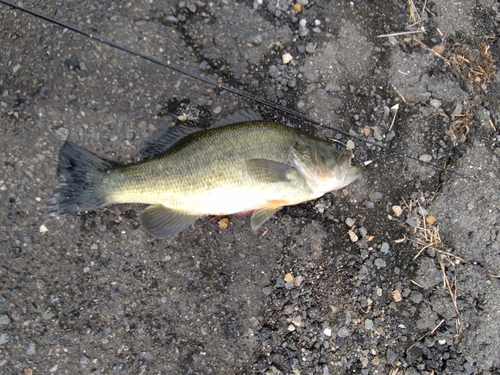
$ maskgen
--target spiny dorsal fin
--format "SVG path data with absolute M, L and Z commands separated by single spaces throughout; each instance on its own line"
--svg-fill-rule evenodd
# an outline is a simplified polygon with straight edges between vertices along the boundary
M 217 121 L 211 128 L 214 128 L 232 124 L 251 121 L 262 121 L 263 119 L 261 115 L 251 110 L 247 109 L 248 110 L 241 110 L 227 116 Z
M 204 131 L 203 129 L 195 127 L 188 127 L 184 125 L 176 125 L 176 126 L 168 128 L 163 127 L 154 132 L 149 139 L 146 145 L 141 152 L 142 158 L 146 160 L 151 159 L 168 151 L 169 149 L 180 141 L 195 133 Z
M 141 155 L 144 160 L 149 160 L 168 151 L 173 146 L 182 140 L 183 142 L 191 137 L 194 133 L 203 132 L 203 129 L 196 127 L 188 127 L 184 125 L 178 125 L 168 128 L 162 127 L 153 133 L 149 138 L 146 145 L 141 152 Z M 211 128 L 221 127 L 227 125 L 250 121 L 262 121 L 263 119 L 259 114 L 251 110 L 241 110 L 217 121 Z

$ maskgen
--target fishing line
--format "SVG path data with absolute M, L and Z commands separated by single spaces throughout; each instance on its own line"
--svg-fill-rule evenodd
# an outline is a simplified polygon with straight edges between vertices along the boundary
M 37 12 L 9 2 L 4 0 L 0 0 L 0 4 L 3 4 L 48 22 L 70 30 L 78 34 L 84 35 L 92 40 L 105 44 L 109 46 L 176 72 L 203 82 L 210 86 L 227 91 L 239 96 L 279 111 L 317 126 L 332 130 L 365 143 L 379 148 L 382 150 L 422 163 L 439 170 L 457 175 L 464 178 L 471 178 L 460 173 L 450 169 L 446 169 L 439 165 L 421 160 L 416 157 L 394 149 L 379 144 L 375 142 L 364 139 L 359 136 L 351 134 L 349 132 L 326 125 L 298 112 L 294 111 L 260 98 L 251 95 L 243 91 L 212 81 L 214 80 L 199 76 L 183 69 L 169 64 L 150 56 L 141 53 L 103 38 L 98 35 L 86 32 L 80 29 Z

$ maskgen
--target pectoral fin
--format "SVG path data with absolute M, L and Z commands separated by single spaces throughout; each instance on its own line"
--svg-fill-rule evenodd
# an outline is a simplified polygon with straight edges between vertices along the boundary
M 248 173 L 255 179 L 261 182 L 267 182 L 271 183 L 280 182 L 285 182 L 290 181 L 290 175 L 295 171 L 294 167 L 278 162 L 270 160 L 264 159 L 250 159 L 246 161 L 247 169 Z
M 140 217 L 141 225 L 152 235 L 161 239 L 174 235 L 186 229 L 198 219 L 198 216 L 189 215 L 178 211 L 173 210 L 162 205 L 158 204 L 159 205 L 151 205 L 141 212 Z
M 256 230 L 263 224 L 273 216 L 281 207 L 270 208 L 268 207 L 269 208 L 265 208 L 259 209 L 254 211 L 251 218 L 251 226 L 252 230 Z

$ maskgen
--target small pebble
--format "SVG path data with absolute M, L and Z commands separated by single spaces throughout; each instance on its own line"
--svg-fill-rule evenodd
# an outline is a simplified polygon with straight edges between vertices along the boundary
M 397 289 L 392 292 L 393 299 L 396 301 L 394 302 L 400 302 L 402 300 L 401 291 Z
M 382 193 L 378 192 L 372 192 L 370 195 L 370 199 L 375 202 L 377 202 L 381 201 L 383 197 Z
M 398 40 L 393 36 L 389 36 L 388 39 L 388 40 L 392 45 L 396 45 L 398 44 Z
M 432 160 L 432 156 L 428 154 L 424 154 L 419 157 L 420 162 L 421 161 L 426 162 L 430 162 Z
M 41 233 L 44 233 L 48 231 L 48 228 L 43 224 L 42 224 L 39 229 L 40 234 Z
M 383 138 L 378 128 L 379 127 L 374 127 L 373 130 L 373 135 L 376 140 L 381 141 L 383 140 Z
M 56 135 L 60 138 L 60 140 L 64 141 L 68 138 L 69 134 L 69 130 L 65 128 L 61 127 L 55 131 Z
M 303 277 L 299 275 L 294 278 L 294 285 L 295 287 L 299 287 L 301 284 L 303 280 Z
M 410 297 L 413 302 L 417 304 L 421 303 L 423 296 L 420 292 L 414 291 L 410 294 Z
M 374 325 L 372 320 L 370 319 L 366 319 L 364 323 L 365 329 L 369 330 L 373 329 L 373 327 Z
M 353 242 L 357 242 L 359 239 L 359 237 L 351 230 L 349 230 L 348 233 L 351 241 Z
M 293 275 L 291 273 L 287 273 L 284 277 L 284 281 L 288 283 L 293 281 L 294 279 Z
M 325 328 L 323 332 L 325 336 L 326 336 L 330 337 L 332 334 L 332 330 L 329 328 Z
M 292 55 L 288 53 L 286 53 L 282 55 L 282 58 L 283 64 L 287 64 L 291 62 L 293 59 Z
M 313 43 L 308 43 L 305 48 L 306 52 L 310 54 L 314 54 L 315 52 L 315 47 Z
M 294 326 L 296 327 L 300 327 L 302 324 L 302 318 L 299 314 L 298 316 L 294 317 L 291 321 Z
M 364 238 L 365 238 L 367 234 L 367 229 L 363 227 L 359 227 L 361 228 L 358 228 L 359 233 L 363 239 Z
M 180 21 L 175 17 L 176 16 L 170 15 L 166 17 L 165 20 L 168 23 L 176 24 Z
M 395 217 L 399 217 L 402 213 L 402 209 L 401 206 L 397 205 L 393 205 L 395 206 L 392 206 L 392 209 L 394 213 L 397 216 Z
M 3 314 L 1 315 L 0 316 L 0 325 L 3 326 L 9 325 L 11 322 L 11 321 L 8 315 L 4 314 Z
M 440 102 L 442 101 L 435 99 L 431 99 L 429 105 L 430 103 L 430 106 L 436 109 L 439 109 L 440 108 L 442 103 Z
M 318 95 L 322 97 L 325 97 L 327 95 L 327 91 L 324 89 L 318 89 L 317 92 Z
M 288 330 L 292 332 L 293 331 L 295 331 L 295 326 L 292 324 L 291 323 L 288 327 Z
M 409 218 L 404 222 L 410 226 L 414 228 L 415 226 L 416 228 L 416 224 L 414 219 L 413 218 Z
M 348 217 L 345 221 L 345 223 L 348 227 L 352 227 L 354 225 L 355 221 L 355 219 L 349 218 Z
M 381 258 L 377 258 L 376 260 L 375 258 L 374 265 L 378 268 L 385 268 L 386 266 L 386 261 Z
M 0 345 L 2 345 L 9 342 L 9 335 L 7 333 L 3 333 L 1 334 L 0 335 Z
M 347 327 L 342 327 L 338 330 L 337 335 L 339 337 L 344 338 L 349 336 L 349 331 Z
M 387 242 L 383 242 L 381 246 L 380 251 L 384 254 L 388 254 L 390 249 L 389 244 Z
M 352 140 L 348 140 L 346 143 L 346 148 L 349 150 L 353 150 L 355 147 L 355 145 L 353 141 Z
M 36 348 L 35 343 L 30 343 L 28 346 L 27 350 L 26 351 L 26 355 L 32 355 L 36 354 Z

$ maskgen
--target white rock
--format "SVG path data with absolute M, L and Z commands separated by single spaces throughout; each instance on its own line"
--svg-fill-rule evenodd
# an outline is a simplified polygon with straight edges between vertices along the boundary
M 359 238 L 352 230 L 349 230 L 348 233 L 351 241 L 353 242 L 357 242 Z
M 284 64 L 286 64 L 290 63 L 293 59 L 292 55 L 288 53 L 286 53 L 282 55 L 282 60 Z

